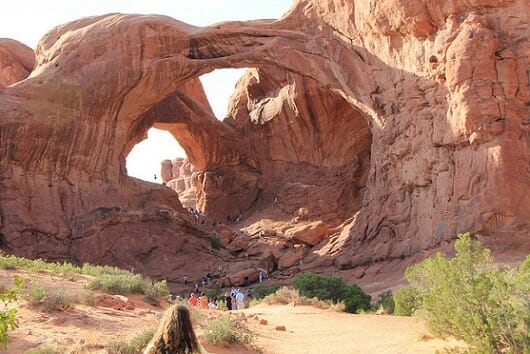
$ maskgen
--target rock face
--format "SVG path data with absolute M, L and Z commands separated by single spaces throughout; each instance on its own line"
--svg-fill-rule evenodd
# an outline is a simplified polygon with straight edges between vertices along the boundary
M 178 158 L 172 161 L 170 160 L 165 160 L 161 162 L 161 176 L 164 184 L 177 192 L 180 201 L 184 207 L 191 208 L 195 208 L 196 204 L 196 194 L 195 187 L 192 183 L 192 174 L 194 170 L 192 166 L 187 159 L 182 158 Z
M 529 252 L 530 198 L 520 192 L 529 189 L 528 167 L 530 111 L 527 0 L 434 1 L 384 0 L 372 1 L 298 0 L 282 19 L 218 24 L 198 29 L 167 17 L 116 14 L 84 19 L 52 29 L 37 47 L 37 66 L 28 79 L 0 90 L 0 236 L 4 250 L 26 256 L 117 264 L 164 277 L 184 269 L 205 270 L 217 263 L 230 260 L 208 250 L 209 230 L 193 221 L 171 189 L 135 180 L 126 175 L 125 157 L 151 126 L 169 130 L 183 147 L 194 170 L 190 181 L 196 190 L 197 206 L 212 221 L 251 216 L 266 207 L 297 218 L 296 223 L 322 221 L 331 226 L 329 241 L 321 241 L 311 253 L 308 246 L 291 248 L 281 256 L 281 267 L 301 269 L 336 266 L 368 279 L 404 260 L 419 259 L 436 250 L 445 248 L 458 232 L 474 231 L 495 252 Z M 229 67 L 251 67 L 238 84 L 225 122 L 216 121 L 197 77 L 211 70 Z M 173 166 L 165 168 L 167 181 L 174 177 Z
M 0 90 L 7 86 L 22 80 L 28 76 L 35 66 L 36 61 L 35 58 L 35 54 L 32 49 L 17 41 L 9 39 L 0 38 Z

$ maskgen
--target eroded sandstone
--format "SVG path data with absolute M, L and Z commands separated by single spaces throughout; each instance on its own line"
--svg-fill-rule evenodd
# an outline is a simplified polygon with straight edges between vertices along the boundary
M 284 269 L 284 276 L 316 268 L 331 272 L 338 270 L 367 283 L 448 245 L 458 232 L 472 231 L 497 253 L 529 253 L 530 200 L 522 191 L 528 189 L 529 56 L 527 4 L 526 0 L 434 1 L 381 0 L 377 1 L 299 0 L 281 20 L 225 23 L 199 29 L 166 17 L 115 14 L 84 19 L 55 28 L 43 38 L 37 49 L 37 66 L 26 80 L 28 60 L 16 69 L 20 76 L 10 74 L 0 94 L 0 230 L 3 250 L 20 255 L 120 265 L 157 276 L 174 277 L 181 272 L 204 272 L 229 260 L 233 272 L 251 264 Z M 214 223 L 268 212 L 289 224 L 323 222 L 331 227 L 330 238 L 309 249 L 285 243 L 282 227 L 273 240 L 264 240 L 276 251 L 252 256 L 211 249 L 212 226 L 196 222 L 171 189 L 128 178 L 124 158 L 151 126 L 171 131 L 185 150 L 195 170 L 189 179 L 195 188 L 198 208 Z M 222 123 L 214 118 L 197 76 L 223 67 L 250 67 L 234 93 L 227 119 Z

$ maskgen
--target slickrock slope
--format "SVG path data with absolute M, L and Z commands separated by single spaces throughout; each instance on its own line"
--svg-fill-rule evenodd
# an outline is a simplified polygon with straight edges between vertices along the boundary
M 430 1 L 386 0 L 373 1 L 299 0 L 282 19 L 225 23 L 199 29 L 167 17 L 116 14 L 84 19 L 57 27 L 45 36 L 37 48 L 37 66 L 28 79 L 0 91 L 0 230 L 3 248 L 17 254 L 132 266 L 152 275 L 173 273 L 178 269 L 206 270 L 228 258 L 208 249 L 209 230 L 198 228 L 170 189 L 127 177 L 124 158 L 151 126 L 170 130 L 184 148 L 193 167 L 198 207 L 214 222 L 272 207 L 296 217 L 292 224 L 324 220 L 332 229 L 316 247 L 297 240 L 280 241 L 283 254 L 269 254 L 258 245 L 252 254 L 274 268 L 281 263 L 287 274 L 322 266 L 356 270 L 348 273 L 368 283 L 369 278 L 446 247 L 457 232 L 474 231 L 496 252 L 529 252 L 530 200 L 524 192 L 529 187 L 528 162 L 529 85 L 528 0 Z M 228 67 L 251 67 L 233 95 L 229 116 L 221 123 L 212 114 L 197 77 L 211 70 Z M 249 268 L 253 261 L 244 259 L 232 271 Z M 289 226 L 277 232 L 279 237 L 288 233 Z M 278 261 L 289 253 L 294 261 Z M 199 265 L 191 261 L 203 256 Z

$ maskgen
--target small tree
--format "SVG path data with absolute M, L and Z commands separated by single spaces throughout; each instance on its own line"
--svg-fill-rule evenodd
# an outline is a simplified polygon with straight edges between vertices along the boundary
M 471 352 L 482 353 L 496 353 L 500 352 L 521 353 L 530 347 L 529 323 L 530 319 L 529 295 L 530 289 L 530 268 L 528 259 L 522 264 L 518 271 L 510 268 L 501 271 L 493 266 L 489 251 L 481 246 L 479 242 L 473 241 L 469 234 L 460 235 L 455 243 L 456 256 L 451 259 L 439 254 L 407 269 L 405 276 L 409 282 L 413 292 L 417 293 L 419 312 L 426 320 L 433 333 L 444 336 L 450 335 L 468 342 Z M 396 313 L 400 305 L 402 301 L 396 301 Z

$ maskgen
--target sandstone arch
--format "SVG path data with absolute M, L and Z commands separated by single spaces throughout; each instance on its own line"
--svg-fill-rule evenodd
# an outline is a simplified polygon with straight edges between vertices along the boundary
M 255 101 L 248 113 L 233 105 L 233 125 L 210 122 L 208 143 L 201 139 L 200 127 L 170 120 L 163 112 L 175 109 L 208 115 L 194 89 L 196 77 L 217 67 L 256 67 L 265 72 L 274 68 L 298 78 L 334 103 L 347 107 L 366 124 L 359 148 L 364 152 L 368 139 L 370 164 L 363 163 L 362 208 L 351 207 L 352 219 L 330 243 L 320 248 L 320 264 L 348 268 L 388 262 L 391 269 L 404 258 L 421 257 L 445 245 L 458 231 L 475 231 L 498 249 L 528 250 L 527 234 L 530 199 L 516 191 L 529 187 L 523 162 L 528 157 L 528 84 L 527 25 L 525 0 L 480 2 L 480 8 L 459 0 L 443 6 L 429 2 L 379 1 L 370 6 L 360 1 L 297 1 L 290 12 L 279 21 L 253 21 L 198 28 L 161 16 L 113 15 L 84 19 L 57 28 L 48 33 L 37 49 L 38 66 L 26 80 L 0 90 L 0 155 L 1 181 L 0 231 L 5 249 L 25 255 L 133 265 L 139 270 L 155 274 L 162 260 L 179 256 L 172 269 L 184 266 L 189 250 L 204 251 L 205 230 L 197 230 L 186 218 L 174 193 L 125 177 L 124 157 L 151 124 L 173 129 L 166 124 L 183 124 L 173 133 L 189 144 L 194 162 L 208 171 L 228 166 L 246 166 L 243 172 L 250 177 L 262 168 L 273 170 L 264 151 L 247 151 L 236 142 L 248 128 L 237 116 L 249 114 L 259 125 L 264 100 Z M 204 198 L 205 207 L 215 212 L 215 198 Z M 308 160 L 338 167 L 314 154 Z M 384 11 L 395 4 L 401 10 L 394 13 Z M 512 19 L 505 23 L 496 19 L 504 17 Z

